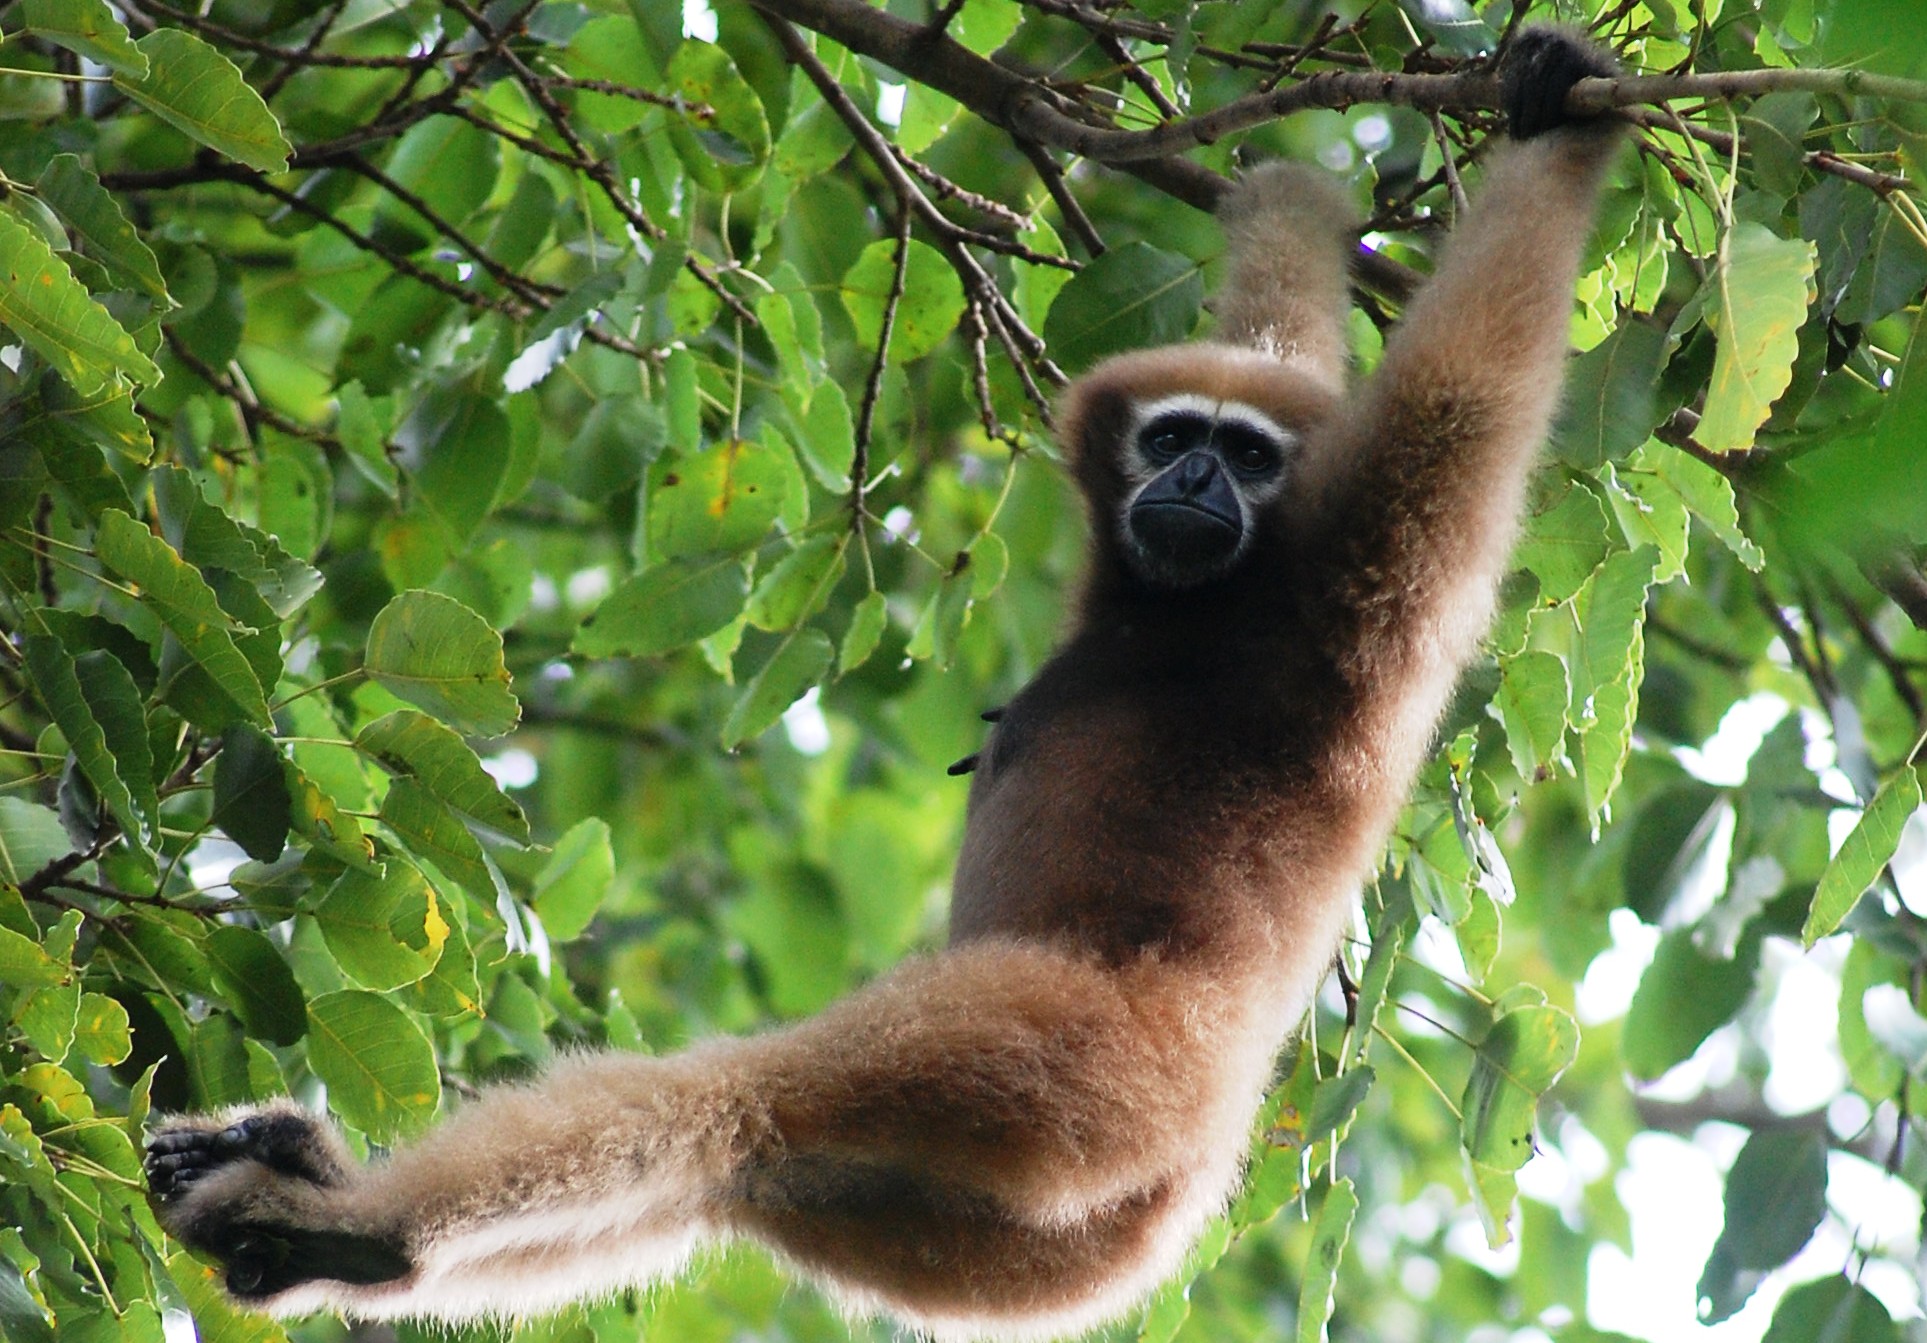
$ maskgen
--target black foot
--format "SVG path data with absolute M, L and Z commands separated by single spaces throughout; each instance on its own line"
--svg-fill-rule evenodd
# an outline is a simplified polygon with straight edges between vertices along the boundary
M 1534 27 L 1521 30 L 1507 49 L 1500 68 L 1502 103 L 1514 139 L 1526 140 L 1563 126 L 1594 120 L 1569 116 L 1563 107 L 1568 93 L 1579 80 L 1590 77 L 1613 77 L 1619 72 L 1609 57 L 1585 39 L 1557 28 Z
M 203 1176 L 239 1160 L 253 1160 L 279 1173 L 323 1184 L 333 1183 L 339 1175 L 317 1135 L 313 1121 L 297 1113 L 270 1111 L 246 1117 L 221 1130 L 181 1128 L 161 1132 L 149 1140 L 144 1165 L 152 1191 L 165 1203 L 178 1199 Z

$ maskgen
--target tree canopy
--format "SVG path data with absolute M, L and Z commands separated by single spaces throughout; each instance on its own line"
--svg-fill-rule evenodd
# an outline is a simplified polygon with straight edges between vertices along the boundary
M 1317 160 L 1369 198 L 1353 336 L 1367 368 L 1500 133 L 1490 56 L 1522 18 L 1576 22 L 1618 51 L 1629 74 L 1573 92 L 1638 124 L 1610 184 L 1575 306 L 1569 389 L 1486 654 L 1467 678 L 1315 1016 L 1279 1068 L 1244 1189 L 1173 1283 L 1108 1337 L 1459 1340 L 1620 1338 L 1601 1267 L 1634 1249 L 1626 1182 L 1653 1143 L 1690 1141 L 1727 1173 L 1678 1321 L 1735 1319 L 1739 1337 L 1867 1343 L 1923 1336 L 1917 1259 L 1927 1052 L 1927 441 L 1926 35 L 1911 0 L 889 0 L 697 3 L 539 0 L 18 0 L 0 7 L 0 1253 L 0 1333 L 15 1343 L 212 1340 L 342 1340 L 339 1322 L 270 1323 L 224 1306 L 210 1270 L 159 1233 L 136 1156 L 148 1116 L 290 1094 L 327 1107 L 366 1149 L 403 1141 L 480 1083 L 526 1075 L 561 1048 L 660 1049 L 807 1014 L 939 938 L 966 792 L 945 771 L 1049 652 L 1082 555 L 1081 518 L 1048 433 L 1053 393 L 1108 352 L 1205 333 L 1222 244 L 1207 211 L 1242 165 L 1279 154 Z M 887 1325 L 842 1320 L 765 1258 L 732 1251 L 663 1288 L 477 1334 L 546 1340 L 888 1337 Z M 1867 1213 L 1870 1188 L 1916 1220 L 1894 1232 Z

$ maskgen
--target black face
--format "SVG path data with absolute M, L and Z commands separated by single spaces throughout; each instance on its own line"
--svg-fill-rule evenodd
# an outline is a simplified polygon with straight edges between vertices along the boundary
M 1255 507 L 1274 496 L 1283 476 L 1289 439 L 1255 417 L 1213 416 L 1200 409 L 1181 407 L 1157 411 L 1138 428 L 1133 446 L 1137 471 L 1149 477 L 1127 505 L 1124 530 L 1135 567 L 1146 580 L 1165 587 L 1190 587 L 1225 574 L 1246 550 Z

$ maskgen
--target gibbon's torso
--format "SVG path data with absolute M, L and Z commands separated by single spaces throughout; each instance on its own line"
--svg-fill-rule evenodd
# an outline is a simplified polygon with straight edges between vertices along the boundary
M 1323 765 L 1353 716 L 1342 679 L 1311 635 L 1309 616 L 1290 595 L 1303 589 L 1295 550 L 1279 544 L 1249 558 L 1231 578 L 1202 591 L 1159 593 L 1135 589 L 1090 592 L 1074 637 L 1003 710 L 976 765 L 967 828 L 952 890 L 952 945 L 990 937 L 1036 938 L 1117 966 L 1142 956 L 1169 963 L 1263 962 L 1294 923 L 1293 910 L 1335 881 L 1356 881 L 1344 785 Z

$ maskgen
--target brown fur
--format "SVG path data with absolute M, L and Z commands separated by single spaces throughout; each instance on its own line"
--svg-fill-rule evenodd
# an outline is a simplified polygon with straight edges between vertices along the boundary
M 317 1124 L 326 1179 L 300 1178 L 246 1157 L 217 1163 L 161 1205 L 166 1225 L 189 1243 L 243 1265 L 265 1239 L 298 1272 L 252 1300 L 282 1313 L 328 1308 L 363 1317 L 516 1314 L 670 1273 L 693 1242 L 742 1234 L 769 1244 L 856 1309 L 884 1309 L 936 1334 L 1041 1338 L 1078 1330 L 1123 1310 L 1165 1275 L 1232 1188 L 1272 1059 L 1321 979 L 1454 678 L 1482 630 L 1508 548 L 1526 472 L 1557 395 L 1574 274 L 1611 136 L 1576 127 L 1495 154 L 1481 200 L 1364 386 L 1345 392 L 1343 286 L 1352 215 L 1334 190 L 1297 170 L 1264 170 L 1226 206 L 1234 285 L 1222 308 L 1227 341 L 1122 356 L 1082 379 L 1064 405 L 1065 443 L 1091 512 L 1091 571 L 1069 642 L 1004 714 L 982 759 L 955 885 L 952 945 L 793 1028 L 657 1059 L 595 1054 L 563 1062 L 531 1086 L 495 1089 L 422 1141 L 373 1166 L 352 1165 Z M 1287 490 L 1267 507 L 1248 555 L 1226 579 L 1175 594 L 1136 581 L 1119 553 L 1120 454 L 1133 406 L 1177 390 L 1257 407 L 1302 439 Z M 391 1281 L 335 1282 L 341 1245 L 377 1265 L 398 1246 L 409 1268 Z M 190 1144 L 235 1120 L 226 1115 L 175 1123 Z

